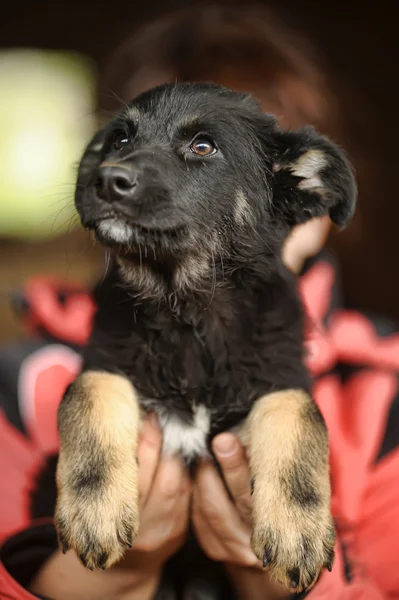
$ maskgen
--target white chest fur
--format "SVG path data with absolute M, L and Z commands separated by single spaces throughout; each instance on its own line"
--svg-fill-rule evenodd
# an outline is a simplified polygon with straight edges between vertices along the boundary
M 210 429 L 210 414 L 208 409 L 203 405 L 198 405 L 193 410 L 193 416 L 192 421 L 188 423 L 175 414 L 171 414 L 163 411 L 158 412 L 159 421 L 163 431 L 163 453 L 166 455 L 173 455 L 180 454 L 187 460 L 193 459 L 197 457 L 208 455 L 207 443 L 207 439 Z

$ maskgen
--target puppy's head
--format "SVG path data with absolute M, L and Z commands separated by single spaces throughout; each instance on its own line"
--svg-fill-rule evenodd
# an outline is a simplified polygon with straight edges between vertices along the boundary
M 158 87 L 140 96 L 116 119 L 96 135 L 86 151 L 80 165 L 76 195 L 76 206 L 84 226 L 93 230 L 102 243 L 113 248 L 127 277 L 148 287 L 148 294 L 193 286 L 215 274 L 215 262 L 233 262 L 244 253 L 249 258 L 263 252 L 279 256 L 282 244 L 293 226 L 317 216 L 328 215 L 339 226 L 345 226 L 354 212 L 356 189 L 352 172 L 342 152 L 329 141 L 308 128 L 295 132 L 283 132 L 273 118 L 262 113 L 259 103 L 250 96 L 236 93 L 213 84 L 181 84 Z

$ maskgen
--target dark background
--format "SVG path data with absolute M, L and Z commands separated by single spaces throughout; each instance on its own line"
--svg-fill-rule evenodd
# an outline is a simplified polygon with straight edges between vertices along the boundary
M 399 172 L 397 126 L 399 43 L 397 33 L 398 20 L 394 2 L 382 1 L 367 4 L 349 0 L 331 2 L 304 0 L 281 0 L 267 4 L 311 40 L 323 57 L 340 103 L 346 129 L 347 149 L 356 168 L 360 191 L 359 211 L 354 224 L 338 237 L 334 236 L 332 242 L 342 260 L 344 284 L 348 300 L 358 307 L 375 310 L 399 318 L 398 246 L 399 198 L 397 183 Z M 114 0 L 100 3 L 78 0 L 47 2 L 40 0 L 35 2 L 14 2 L 1 9 L 0 47 L 24 46 L 57 49 L 73 49 L 92 57 L 100 67 L 111 50 L 132 28 L 153 15 L 183 5 L 181 1 L 154 1 Z

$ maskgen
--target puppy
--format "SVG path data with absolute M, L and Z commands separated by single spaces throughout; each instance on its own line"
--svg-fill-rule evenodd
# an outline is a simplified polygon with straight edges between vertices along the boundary
M 339 226 L 345 226 L 355 210 L 356 188 L 351 169 L 339 148 L 309 128 L 294 132 L 283 132 L 252 96 L 239 94 L 213 84 L 181 84 L 161 86 L 143 94 L 94 138 L 81 160 L 76 191 L 76 207 L 83 225 L 112 253 L 113 261 L 109 274 L 96 291 L 97 312 L 81 375 L 67 390 L 59 409 L 60 454 L 57 473 L 58 497 L 55 520 L 63 551 L 73 547 L 86 567 L 106 569 L 121 558 L 139 530 L 137 440 L 143 413 L 156 410 L 163 430 L 163 452 L 182 455 L 188 463 L 209 453 L 209 441 L 219 432 L 231 430 L 239 435 L 248 451 L 253 493 L 252 550 L 274 577 L 295 593 L 313 587 L 323 568 L 332 569 L 335 534 L 331 516 L 327 432 L 323 419 L 310 394 L 311 382 L 304 365 L 303 318 L 294 278 L 281 263 L 281 248 L 293 226 L 326 214 Z

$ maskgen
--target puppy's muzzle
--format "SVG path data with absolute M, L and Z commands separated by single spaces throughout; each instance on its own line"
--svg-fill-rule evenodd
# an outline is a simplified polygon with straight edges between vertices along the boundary
M 100 167 L 97 179 L 95 185 L 98 197 L 102 200 L 111 203 L 119 201 L 133 201 L 138 183 L 138 172 L 136 168 L 132 166 L 110 165 L 105 165 Z

